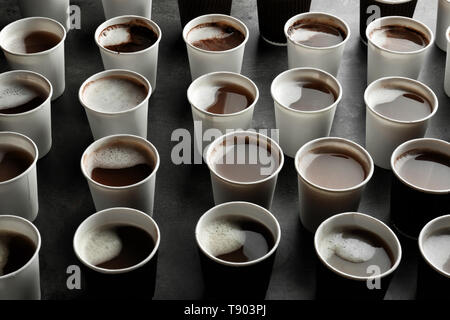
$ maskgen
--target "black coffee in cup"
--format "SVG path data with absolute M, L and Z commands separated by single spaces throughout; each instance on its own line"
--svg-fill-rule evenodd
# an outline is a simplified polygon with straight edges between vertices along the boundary
M 99 42 L 103 47 L 112 51 L 125 53 L 142 51 L 150 47 L 158 40 L 158 36 L 151 26 L 140 20 L 133 20 L 126 23 L 113 25 L 106 28 L 99 34 Z
M 17 79 L 0 83 L 0 114 L 17 114 L 27 112 L 33 110 L 43 104 L 47 99 L 49 95 L 48 91 L 38 84 L 32 81 L 28 81 L 24 79 Z
M 398 25 L 385 25 L 373 30 L 370 35 L 371 40 L 376 44 L 385 49 L 398 52 L 412 52 L 420 50 L 428 46 L 430 42 L 427 36 L 418 30 L 414 29 L 410 27 Z
M 0 144 L 0 182 L 4 182 L 12 179 L 20 175 L 26 171 L 32 164 L 34 160 L 33 155 L 24 149 L 16 146 L 4 144 Z
M 216 114 L 231 114 L 239 112 L 246 109 L 254 102 L 255 98 L 251 92 L 244 87 L 236 84 L 228 83 L 220 83 L 215 86 L 215 94 L 214 101 L 211 105 L 206 108 L 206 111 Z
M 288 35 L 291 40 L 297 43 L 312 47 L 322 48 L 335 46 L 344 41 L 347 36 L 345 31 L 339 27 L 332 24 L 328 24 L 320 21 L 316 21 L 313 19 L 304 19 L 296 22 L 288 29 Z
M 194 46 L 200 49 L 211 51 L 224 51 L 232 49 L 242 44 L 245 39 L 244 33 L 227 22 L 209 22 L 211 23 L 206 23 L 196 26 L 190 30 L 187 36 L 187 40 Z
M 0 276 L 7 275 L 16 271 L 20 269 L 28 263 L 31 259 L 35 253 L 37 248 L 35 244 L 31 239 L 24 235 L 15 232 L 4 230 L 0 230 Z

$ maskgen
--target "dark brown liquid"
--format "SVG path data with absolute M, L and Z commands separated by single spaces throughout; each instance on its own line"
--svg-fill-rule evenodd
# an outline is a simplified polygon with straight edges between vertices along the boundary
M 373 31 L 372 32 L 371 36 L 373 40 L 384 48 L 389 50 L 401 52 L 411 52 L 419 50 L 426 47 L 429 43 L 429 41 L 427 37 L 419 31 L 405 26 L 387 25 Z
M 387 117 L 395 120 L 404 121 L 413 121 L 423 119 L 430 115 L 432 111 L 431 104 L 424 98 L 416 93 L 403 91 L 405 92 L 399 95 L 393 100 L 389 102 L 380 104 L 374 106 L 374 110 Z
M 4 182 L 12 179 L 18 176 L 24 172 L 30 167 L 34 160 L 34 157 L 30 153 L 23 149 L 15 146 L 9 145 L 5 145 L 0 143 L 0 182 Z
M 345 154 L 339 151 L 315 149 L 303 157 L 301 161 L 305 162 L 304 175 L 307 180 L 321 187 L 332 189 L 347 189 L 358 185 L 366 179 L 367 175 L 366 171 L 362 164 L 354 157 L 348 154 Z
M 360 277 L 365 277 L 373 275 L 373 271 L 369 272 L 369 268 L 372 266 L 376 266 L 381 274 L 386 272 L 392 268 L 394 259 L 388 245 L 377 235 L 367 230 L 352 228 L 345 228 L 345 229 L 337 231 L 336 234 L 342 233 L 342 240 L 338 240 L 334 243 L 338 243 L 334 250 L 334 254 L 327 258 L 326 260 L 330 265 L 344 273 Z M 349 244 L 345 247 L 345 241 L 351 241 L 356 240 L 363 242 L 364 244 L 356 242 Z M 348 259 L 348 253 L 359 258 L 358 260 Z M 367 254 L 368 245 L 370 245 L 369 249 L 374 255 Z M 346 252 L 347 254 L 343 255 L 340 250 Z M 337 245 L 340 248 L 336 251 Z M 363 259 L 362 260 L 361 257 L 367 257 Z
M 110 260 L 97 265 L 97 267 L 108 269 L 122 269 L 131 267 L 137 265 L 148 257 L 154 249 L 155 245 L 154 239 L 152 237 L 149 233 L 142 229 L 134 226 L 118 225 L 120 226 L 111 226 L 107 228 L 116 233 L 120 240 L 121 240 L 122 248 L 118 255 Z
M 131 22 L 126 24 L 119 24 L 110 26 L 101 32 L 100 37 L 105 36 L 105 33 L 110 32 L 116 29 L 122 28 L 127 30 L 129 34 L 129 38 L 127 42 L 119 43 L 118 44 L 105 46 L 108 49 L 117 52 L 136 52 L 141 51 L 150 47 L 158 40 L 158 36 L 154 30 L 150 27 L 138 22 Z
M 26 236 L 15 232 L 0 230 L 0 247 L 6 248 L 7 252 L 6 263 L 0 271 L 0 276 L 9 274 L 14 272 L 18 270 L 27 264 L 33 256 L 37 248 L 33 241 Z M 4 257 L 0 257 L 0 260 L 4 260 Z M 0 254 L 1 252 L 4 250 L 0 250 Z
M 399 175 L 404 179 L 415 186 L 426 189 L 435 190 L 450 190 L 450 157 L 442 153 L 428 150 L 412 150 L 399 157 L 397 161 L 398 171 Z
M 259 222 L 249 218 L 235 217 L 226 218 L 235 225 L 237 229 L 245 233 L 245 241 L 241 247 L 235 251 L 220 255 L 217 256 L 218 259 L 236 263 L 241 263 L 256 260 L 266 255 L 272 249 L 275 244 L 274 236 L 266 226 Z
M 309 80 L 307 81 L 301 81 L 297 82 L 298 88 L 300 92 L 300 98 L 296 101 L 290 104 L 289 107 L 293 109 L 304 111 L 315 111 L 323 109 L 332 105 L 336 100 L 336 95 L 330 86 L 322 82 L 314 80 Z
M 26 53 L 36 53 L 48 50 L 56 46 L 61 40 L 59 36 L 53 33 L 45 31 L 36 31 L 27 35 L 24 39 L 25 49 Z
M 263 144 L 258 144 L 247 141 L 244 143 L 235 141 L 232 143 L 230 142 L 227 146 L 227 150 L 220 158 L 220 163 L 215 163 L 214 168 L 219 175 L 227 179 L 238 182 L 255 182 L 266 178 L 272 174 L 278 169 L 280 160 L 278 155 L 272 153 L 271 148 Z
M 203 28 L 209 27 L 217 30 L 218 36 L 211 38 L 203 39 L 192 42 L 192 45 L 196 47 L 204 50 L 213 51 L 222 51 L 229 50 L 238 46 L 245 41 L 245 37 L 242 32 L 228 24 L 221 22 L 216 22 L 214 23 L 207 23 L 199 25 L 194 28 L 190 32 Z
M 219 87 L 216 92 L 215 99 L 214 103 L 205 109 L 209 112 L 217 114 L 230 114 L 239 112 L 247 108 L 254 102 L 254 98 L 252 94 L 245 88 L 241 86 L 234 84 L 224 84 Z
M 0 86 L 0 114 L 17 114 L 27 112 L 33 110 L 41 105 L 46 101 L 48 97 L 48 93 L 44 90 L 36 85 L 23 81 L 13 83 L 11 86 L 6 85 L 5 87 Z M 24 92 L 28 99 L 22 101 L 21 92 Z M 5 104 L 6 99 L 9 104 Z
M 329 47 L 334 46 L 344 41 L 346 37 L 346 33 L 341 29 L 332 25 L 318 22 L 310 21 L 299 21 L 289 28 L 288 33 L 292 41 L 312 47 Z

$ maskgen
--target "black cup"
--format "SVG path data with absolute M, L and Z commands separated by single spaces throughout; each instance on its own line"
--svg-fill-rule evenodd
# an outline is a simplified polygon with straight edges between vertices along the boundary
M 424 243 L 427 238 L 435 232 L 444 229 L 450 229 L 450 215 L 439 217 L 429 222 L 421 231 L 418 242 L 421 255 L 419 263 L 417 291 L 417 298 L 421 300 L 450 300 L 450 273 L 447 273 L 432 264 L 432 263 L 428 257 L 424 248 Z M 442 252 L 442 256 L 448 256 L 449 252 Z
M 317 286 L 316 299 L 331 300 L 382 300 L 387 292 L 392 278 L 397 269 L 401 259 L 402 253 L 400 242 L 392 230 L 386 225 L 380 221 L 370 216 L 359 213 L 342 213 L 334 216 L 326 220 L 320 225 L 315 234 L 314 243 L 316 253 L 319 259 L 320 263 L 316 277 Z M 380 237 L 389 247 L 394 259 L 391 269 L 381 274 L 368 273 L 368 277 L 358 277 L 341 271 L 335 268 L 327 262 L 321 250 L 321 242 L 328 233 L 334 229 L 347 228 L 345 227 L 359 228 L 371 231 Z
M 398 158 L 409 151 L 417 149 L 422 149 L 440 152 L 446 154 L 450 157 L 450 144 L 442 140 L 424 138 L 408 141 L 399 146 L 394 152 L 391 159 L 391 164 L 393 172 L 390 206 L 391 221 L 397 230 L 404 235 L 416 240 L 423 226 L 431 220 L 442 215 L 450 212 L 450 190 L 443 190 L 439 191 L 420 188 L 409 183 L 398 174 L 398 169 L 396 165 Z
M 360 0 L 360 36 L 362 41 L 367 45 L 366 29 L 369 24 L 373 21 L 378 18 L 389 16 L 403 16 L 407 17 L 412 18 L 417 4 L 417 0 L 405 0 L 402 2 L 397 1 L 395 2 L 387 0 Z
M 229 15 L 231 14 L 232 0 L 178 0 L 179 11 L 182 28 L 190 21 L 195 18 L 202 15 L 209 14 L 224 14 Z
M 284 31 L 284 26 L 289 19 L 295 15 L 310 11 L 311 0 L 257 0 L 258 17 L 260 34 L 262 38 L 270 43 L 280 45 L 285 45 L 287 41 Z

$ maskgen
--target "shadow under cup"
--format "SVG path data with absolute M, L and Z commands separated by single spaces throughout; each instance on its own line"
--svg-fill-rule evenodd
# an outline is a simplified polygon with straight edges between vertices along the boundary
M 160 241 L 160 231 L 155 221 L 146 214 L 140 211 L 128 208 L 112 208 L 106 210 L 100 211 L 86 219 L 78 228 L 75 234 L 73 242 L 75 254 L 82 263 L 82 282 L 83 296 L 87 299 L 150 299 L 154 296 L 156 278 L 157 260 Z M 90 263 L 87 259 L 84 247 L 90 232 L 108 225 L 116 225 L 137 227 L 145 231 L 153 240 L 154 244 L 154 248 L 148 256 L 141 262 L 133 266 L 122 269 L 107 269 L 96 266 Z
M 399 146 L 394 152 L 391 158 L 391 165 L 394 174 L 392 178 L 390 212 L 392 222 L 399 232 L 410 238 L 417 239 L 421 230 L 426 223 L 437 217 L 450 212 L 450 189 L 442 190 L 433 190 L 420 187 L 409 182 L 399 173 L 401 166 L 398 160 L 407 153 L 416 150 L 436 152 L 442 154 L 450 159 L 450 143 L 442 140 L 424 138 L 409 141 Z
M 200 219 L 197 224 L 195 233 L 198 247 L 205 288 L 204 297 L 208 299 L 264 299 L 269 285 L 276 253 L 281 237 L 281 230 L 277 219 L 267 210 L 257 205 L 246 202 L 230 202 L 216 206 L 205 213 Z M 261 224 L 266 227 L 273 237 L 274 243 L 271 249 L 263 256 L 258 259 L 241 263 L 231 262 L 220 259 L 214 256 L 202 242 L 200 239 L 205 228 L 210 223 L 230 216 L 251 219 Z

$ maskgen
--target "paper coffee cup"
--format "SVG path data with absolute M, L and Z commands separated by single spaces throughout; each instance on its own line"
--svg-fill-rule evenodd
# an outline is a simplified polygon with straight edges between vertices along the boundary
M 447 47 L 448 29 L 450 25 L 450 0 L 439 0 L 438 3 L 437 26 L 436 24 L 436 44 L 442 51 L 447 51 Z
M 115 69 L 104 71 L 96 74 L 87 79 L 81 86 L 79 92 L 79 100 L 85 109 L 93 136 L 95 140 L 111 135 L 118 134 L 129 134 L 147 138 L 148 110 L 149 99 L 152 93 L 152 88 L 147 79 L 138 73 L 127 70 Z M 104 110 L 107 106 L 102 111 L 92 107 L 85 97 L 85 92 L 86 88 L 89 84 L 111 76 L 121 76 L 130 78 L 147 88 L 147 95 L 143 101 L 134 107 L 121 111 L 108 111 Z
M 287 156 L 294 158 L 299 148 L 309 141 L 319 138 L 329 136 L 337 106 L 340 102 L 342 97 L 342 88 L 338 80 L 328 73 L 319 69 L 307 68 L 297 68 L 283 72 L 274 79 L 271 86 L 271 92 L 275 108 L 276 124 L 280 138 L 279 142 L 282 149 Z M 320 81 L 329 86 L 335 92 L 337 96 L 334 103 L 319 110 L 315 111 L 303 111 L 290 108 L 285 102 L 287 97 L 293 95 L 293 90 L 302 90 L 298 88 L 293 89 L 294 84 L 302 79 Z
M 418 81 L 406 78 L 398 77 L 387 77 L 376 80 L 368 86 L 365 92 L 366 114 L 366 148 L 373 158 L 375 165 L 384 169 L 391 170 L 391 156 L 395 149 L 401 144 L 409 140 L 420 138 L 424 137 L 428 128 L 429 123 L 438 110 L 438 99 L 432 90 L 424 84 Z M 381 114 L 374 109 L 375 101 L 380 99 L 381 91 L 387 88 L 401 88 L 415 92 L 426 98 L 431 105 L 432 111 L 427 117 L 411 121 L 402 121 L 387 117 Z
M 39 253 L 41 246 L 41 237 L 37 228 L 29 221 L 20 217 L 8 215 L 0 215 L 0 232 L 3 231 L 12 232 L 23 236 L 32 241 L 32 242 L 36 248 L 34 253 L 28 262 L 18 270 L 4 275 L 0 275 L 0 300 L 41 300 L 39 257 Z
M 39 2 L 32 0 L 18 0 L 21 13 L 23 17 L 47 17 L 55 20 L 62 24 L 65 28 L 67 32 L 70 30 L 70 0 L 39 0 Z
M 7 88 L 9 84 L 13 86 L 16 81 L 33 84 L 40 87 L 47 95 L 47 99 L 40 105 L 32 110 L 22 113 L 8 114 L 0 113 L 0 131 L 11 131 L 20 133 L 25 135 L 32 139 L 38 147 L 39 153 L 39 158 L 44 157 L 50 150 L 52 146 L 51 106 L 52 88 L 51 83 L 43 76 L 34 72 L 28 71 L 10 71 L 0 75 L 0 88 L 4 84 Z
M 245 47 L 249 37 L 249 31 L 245 24 L 236 18 L 227 15 L 217 14 L 209 14 L 195 18 L 185 25 L 183 32 L 183 38 L 186 44 L 189 61 L 192 80 L 194 80 L 202 75 L 213 72 L 220 71 L 225 71 L 237 73 L 241 72 L 242 65 Z M 188 40 L 188 33 L 195 27 L 207 23 L 214 23 L 217 22 L 223 22 L 228 24 L 242 32 L 245 37 L 244 41 L 239 45 L 231 49 L 223 51 L 210 51 L 198 48 L 192 45 Z
M 351 33 L 350 29 L 346 22 L 336 16 L 330 14 L 319 12 L 308 12 L 306 13 L 298 14 L 288 20 L 284 26 L 284 32 L 287 39 L 288 55 L 288 61 L 289 69 L 301 67 L 309 67 L 321 69 L 335 76 L 337 76 L 346 45 L 350 37 Z M 345 34 L 345 38 L 343 41 L 336 45 L 328 47 L 314 47 L 293 41 L 290 36 L 289 29 L 300 20 L 307 20 L 308 22 L 315 21 L 319 23 L 329 24 L 338 28 Z
M 135 15 L 142 16 L 146 18 L 151 19 L 152 5 L 152 0 L 133 0 L 132 2 L 128 1 L 118 0 L 102 0 L 102 3 L 106 20 L 119 16 L 128 15 Z
M 158 226 L 152 218 L 143 212 L 133 209 L 122 207 L 118 207 L 100 211 L 90 216 L 80 224 L 75 233 L 73 241 L 73 247 L 76 255 L 82 264 L 82 274 L 84 285 L 82 288 L 84 295 L 87 299 L 141 299 L 146 298 L 151 299 L 154 294 L 156 278 L 157 259 L 160 242 L 160 231 Z M 90 258 L 95 252 L 86 250 L 87 242 L 92 235 L 92 231 L 104 228 L 112 225 L 137 227 L 148 233 L 151 237 L 154 243 L 154 247 L 150 254 L 140 262 L 128 268 L 116 269 L 108 269 L 100 267 L 91 263 Z M 111 241 L 107 243 L 102 248 L 101 237 L 100 236 L 96 244 L 99 250 L 114 250 L 114 246 L 117 242 Z M 110 252 L 96 252 L 106 256 Z
M 361 198 L 365 187 L 372 177 L 374 170 L 374 166 L 373 161 L 369 154 L 366 150 L 356 143 L 346 139 L 333 137 L 327 137 L 314 140 L 307 143 L 300 148 L 297 153 L 295 159 L 295 166 L 297 171 L 298 177 L 299 207 L 300 220 L 305 228 L 311 232 L 315 232 L 321 223 L 332 216 L 339 213 L 346 212 L 357 212 Z M 312 151 L 320 148 L 329 149 L 335 152 L 349 153 L 358 158 L 357 160 L 364 169 L 365 173 L 365 179 L 360 183 L 354 186 L 343 189 L 337 189 L 325 187 L 312 182 L 307 179 L 305 173 L 307 163 L 303 162 L 303 157 Z
M 367 27 L 366 34 L 368 40 L 367 83 L 369 84 L 378 79 L 383 77 L 394 76 L 399 76 L 413 79 L 417 79 L 424 65 L 427 54 L 434 40 L 433 32 L 423 23 L 410 18 L 397 16 L 379 18 L 374 21 Z M 429 42 L 427 46 L 419 50 L 407 52 L 389 50 L 375 43 L 371 38 L 372 32 L 376 29 L 387 25 L 397 25 L 411 28 L 420 32 L 426 37 Z
M 0 214 L 5 214 L 19 216 L 33 222 L 36 218 L 39 210 L 36 165 L 39 155 L 37 147 L 31 139 L 21 134 L 13 132 L 0 132 L 0 145 L 5 145 L 19 148 L 28 153 L 34 160 L 25 171 L 11 179 L 6 181 L 0 182 Z
M 109 19 L 98 27 L 95 33 L 95 41 L 100 51 L 104 67 L 106 70 L 115 69 L 122 69 L 134 71 L 146 77 L 152 86 L 154 92 L 156 87 L 157 74 L 158 58 L 159 44 L 161 40 L 162 34 L 161 30 L 157 24 L 151 20 L 147 18 L 136 16 L 128 15 L 126 16 L 121 16 Z M 101 42 L 101 35 L 104 30 L 111 26 L 128 23 L 133 21 L 137 21 L 147 26 L 157 34 L 158 38 L 153 45 L 143 50 L 134 52 L 118 52 L 107 49 Z
M 160 163 L 160 158 L 157 149 L 147 140 L 137 136 L 129 135 L 111 135 L 98 140 L 92 143 L 84 152 L 81 159 L 81 170 L 88 183 L 93 200 L 97 211 L 113 207 L 127 207 L 136 209 L 144 212 L 151 216 L 153 215 L 155 188 L 156 176 Z M 149 176 L 142 180 L 132 185 L 122 186 L 111 186 L 99 183 L 93 179 L 91 174 L 95 164 L 96 151 L 115 144 L 118 143 L 128 144 L 142 148 L 153 157 L 153 170 Z
M 188 22 L 197 17 L 207 14 L 211 14 L 215 13 L 229 15 L 231 14 L 232 0 L 178 0 L 178 4 L 181 23 L 183 28 Z
M 201 216 L 196 226 L 195 233 L 196 240 L 199 250 L 203 276 L 205 284 L 205 296 L 212 299 L 223 298 L 230 298 L 239 299 L 251 297 L 257 299 L 264 299 L 270 281 L 275 255 L 281 239 L 281 228 L 276 218 L 267 210 L 255 204 L 246 202 L 227 202 L 214 207 Z M 263 225 L 272 234 L 274 244 L 266 254 L 257 259 L 246 262 L 232 262 L 217 258 L 215 254 L 203 239 L 205 239 L 208 228 L 213 223 L 230 217 L 236 219 L 250 219 Z M 219 235 L 219 240 L 214 242 L 216 246 L 223 245 L 225 249 L 236 244 L 237 238 L 228 238 L 225 232 Z M 227 240 L 233 243 L 222 243 Z
M 317 230 L 314 237 L 314 245 L 316 253 L 320 261 L 320 265 L 317 276 L 317 287 L 318 298 L 343 300 L 341 299 L 364 300 L 383 299 L 389 286 L 390 282 L 400 263 L 402 256 L 402 250 L 400 242 L 394 232 L 385 224 L 381 221 L 366 214 L 350 212 L 339 214 L 329 218 L 322 223 Z M 326 238 L 342 228 L 350 228 L 358 230 L 368 231 L 376 236 L 381 240 L 392 255 L 391 259 L 392 266 L 386 272 L 381 272 L 380 266 L 376 265 L 369 266 L 367 276 L 357 276 L 340 270 L 331 264 L 327 259 L 326 255 L 329 254 L 324 241 Z M 381 273 L 376 274 L 377 270 Z
M 65 70 L 64 43 L 66 36 L 66 29 L 58 22 L 49 18 L 37 17 L 32 17 L 15 21 L 4 27 L 0 34 L 0 45 L 10 66 L 14 70 L 27 70 L 36 72 L 44 76 L 51 82 L 53 89 L 52 101 L 63 94 L 65 87 Z M 48 50 L 35 53 L 23 53 L 19 52 L 14 48 L 15 44 L 19 41 L 23 42 L 23 38 L 32 32 L 43 31 L 52 33 L 58 36 L 62 40 L 55 46 Z

